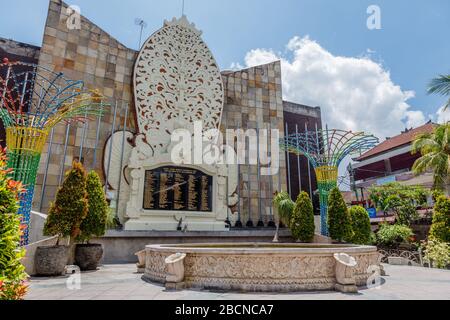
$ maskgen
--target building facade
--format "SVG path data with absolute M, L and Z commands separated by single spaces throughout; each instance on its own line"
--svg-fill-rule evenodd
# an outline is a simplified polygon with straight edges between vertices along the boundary
M 38 64 L 56 72 L 62 72 L 69 79 L 83 80 L 87 89 L 99 89 L 110 106 L 101 118 L 93 119 L 85 124 L 57 126 L 50 135 L 41 158 L 33 202 L 33 208 L 37 211 L 46 213 L 64 177 L 64 172 L 69 169 L 73 161 L 82 161 L 87 170 L 96 170 L 103 178 L 111 203 L 122 225 L 128 221 L 127 205 L 133 185 L 129 183 L 131 171 L 123 170 L 122 163 L 124 153 L 126 159 L 137 143 L 131 138 L 141 134 L 135 100 L 136 91 L 134 79 L 136 64 L 139 53 L 126 47 L 85 17 L 81 16 L 81 30 L 71 30 L 67 27 L 68 5 L 59 0 L 50 0 L 48 14 L 41 48 L 34 48 L 34 57 Z M 282 140 L 285 133 L 321 128 L 320 107 L 313 108 L 283 101 L 281 68 L 280 61 L 237 71 L 224 71 L 220 72 L 223 88 L 223 107 L 219 129 L 223 134 L 228 129 L 278 129 Z M 274 225 L 274 213 L 272 209 L 273 192 L 287 189 L 294 200 L 300 189 L 312 194 L 316 188 L 314 173 L 304 157 L 290 156 L 289 167 L 285 152 L 279 150 L 279 174 L 259 175 L 260 164 L 240 165 L 237 171 L 237 189 L 226 195 L 239 200 L 234 203 L 226 201 L 229 208 L 225 218 L 232 226 L 265 227 Z M 247 152 L 255 151 L 255 145 L 249 145 Z
M 424 125 L 416 128 L 406 129 L 398 135 L 387 139 L 372 149 L 363 154 L 356 159 L 356 163 L 352 164 L 350 168 L 350 176 L 354 186 L 360 193 L 373 185 L 381 185 L 393 182 L 398 182 L 405 185 L 421 185 L 427 188 L 433 188 L 433 178 L 432 173 L 428 173 L 417 176 L 412 172 L 412 168 L 416 160 L 421 156 L 420 153 L 412 154 L 412 144 L 414 140 L 419 134 L 432 133 L 436 125 L 430 121 Z

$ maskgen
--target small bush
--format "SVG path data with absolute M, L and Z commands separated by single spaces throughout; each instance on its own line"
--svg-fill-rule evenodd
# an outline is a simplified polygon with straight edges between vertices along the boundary
M 450 243 L 450 199 L 444 196 L 440 196 L 437 200 L 435 205 L 434 210 L 432 225 L 430 231 L 430 237 L 434 238 L 442 242 Z
M 432 238 L 428 242 L 426 246 L 424 251 L 425 255 L 424 257 L 426 261 L 436 268 L 440 268 L 445 269 L 450 263 L 450 247 L 448 244 Z
M 351 225 L 353 233 L 351 238 L 351 242 L 355 244 L 360 244 L 364 245 L 371 244 L 372 241 L 371 236 L 372 230 L 371 232 L 371 227 L 369 215 L 367 211 L 363 207 L 359 206 L 355 206 L 350 208 L 349 212 L 351 220 Z
M 394 224 L 396 225 L 382 224 L 377 234 L 377 243 L 382 246 L 389 247 L 396 247 L 400 244 L 408 241 L 414 234 L 409 226 Z
M 115 229 L 118 227 L 118 223 L 116 220 L 115 212 L 114 212 L 113 208 L 109 207 L 108 208 L 107 212 L 106 225 L 106 229 L 110 230 Z
M 86 188 L 88 200 L 88 212 L 86 216 L 83 220 L 80 227 L 80 233 L 76 240 L 88 243 L 93 236 L 100 237 L 105 234 L 109 209 L 105 194 L 99 176 L 95 171 L 91 171 L 87 177 Z
M 312 242 L 314 238 L 314 230 L 315 232 L 313 206 L 311 200 L 309 196 L 306 192 L 301 192 L 297 198 L 291 220 L 290 225 L 292 235 L 296 240 L 300 240 L 302 242 Z
M 328 200 L 328 222 L 329 234 L 332 239 L 340 242 L 351 239 L 352 233 L 350 221 L 350 218 L 347 207 L 341 193 L 338 188 L 333 188 L 330 193 Z
M 27 290 L 26 280 L 28 276 L 25 272 L 25 268 L 20 261 L 25 256 L 25 250 L 20 248 L 20 240 L 21 234 L 20 219 L 17 214 L 18 208 L 18 196 L 22 189 L 21 184 L 7 178 L 6 159 L 4 151 L 0 149 L 0 300 L 19 300 L 23 298 Z
M 294 203 L 291 199 L 289 194 L 285 191 L 281 191 L 276 194 L 273 200 L 273 203 L 279 217 L 279 220 L 285 224 L 289 227 L 294 208 Z
M 86 193 L 86 174 L 82 164 L 78 162 L 74 162 L 71 170 L 66 173 L 66 177 L 61 188 L 57 192 L 55 202 L 51 204 L 48 216 L 44 228 L 44 235 L 49 236 L 57 236 L 61 238 L 70 236 L 75 238 L 79 235 L 81 222 L 86 215 L 88 210 L 88 205 Z

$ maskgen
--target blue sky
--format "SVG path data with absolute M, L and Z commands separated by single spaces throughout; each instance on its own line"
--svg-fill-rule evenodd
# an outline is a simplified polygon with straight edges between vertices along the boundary
M 450 29 L 450 0 L 413 1 L 409 0 L 278 0 L 186 0 L 185 13 L 204 32 L 203 36 L 222 68 L 229 68 L 232 63 L 249 64 L 244 58 L 252 50 L 260 48 L 280 56 L 294 64 L 295 51 L 286 49 L 287 44 L 295 36 L 302 38 L 308 36 L 311 41 L 317 42 L 323 50 L 337 57 L 359 58 L 365 56 L 380 64 L 394 86 L 399 86 L 403 92 L 415 91 L 415 96 L 406 98 L 409 110 L 421 111 L 426 119 L 444 104 L 445 98 L 426 95 L 426 85 L 437 73 L 450 73 L 450 42 L 448 37 Z M 95 0 L 73 0 L 66 3 L 79 5 L 83 14 L 127 46 L 136 49 L 139 37 L 138 27 L 133 24 L 136 17 L 143 18 L 148 24 L 143 36 L 147 36 L 162 26 L 162 20 L 181 15 L 181 0 Z M 0 0 L 1 8 L 7 7 L 8 14 L 0 18 L 0 36 L 40 46 L 49 0 Z M 371 30 L 366 27 L 367 16 L 366 9 L 372 4 L 378 5 L 381 10 L 382 30 Z M 392 125 L 393 129 L 379 134 L 391 134 L 395 126 L 399 125 L 398 132 L 405 121 Z M 300 103 L 315 103 L 299 95 Z M 326 105 L 328 101 L 317 101 L 317 105 Z M 368 117 L 362 105 L 359 111 Z M 379 121 L 374 126 L 383 126 Z M 289 98 L 294 99 L 297 95 L 293 94 Z M 329 110 L 334 110 L 331 102 Z M 360 118 L 355 116 L 355 123 Z

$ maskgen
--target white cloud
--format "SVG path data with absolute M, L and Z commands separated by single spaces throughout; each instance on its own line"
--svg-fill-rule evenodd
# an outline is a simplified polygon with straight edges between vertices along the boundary
M 437 122 L 441 124 L 445 123 L 450 121 L 450 107 L 445 110 L 444 111 L 445 107 L 443 106 L 438 110 L 436 114 L 437 114 Z
M 412 110 L 407 101 L 414 96 L 414 92 L 403 90 L 391 80 L 389 71 L 380 64 L 367 57 L 350 57 L 336 56 L 308 37 L 293 37 L 286 46 L 288 54 L 292 54 L 292 58 L 288 58 L 269 49 L 255 49 L 248 52 L 245 57 L 245 63 L 247 67 L 268 63 L 277 60 L 281 60 L 282 68 L 284 99 L 313 106 L 321 106 L 322 110 L 323 123 L 336 128 L 370 132 L 383 139 L 400 133 L 406 127 L 418 126 L 426 122 L 426 116 L 420 111 Z
M 423 125 L 427 120 L 426 120 L 425 116 L 422 111 L 407 111 L 406 113 L 407 117 L 406 126 L 407 128 L 416 127 Z
M 240 70 L 245 68 L 238 62 L 232 62 L 229 68 L 230 70 L 235 71 Z

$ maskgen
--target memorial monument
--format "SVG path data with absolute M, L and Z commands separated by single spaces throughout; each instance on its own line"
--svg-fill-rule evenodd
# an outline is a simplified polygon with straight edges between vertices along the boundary
M 164 26 L 150 37 L 144 44 L 136 60 L 134 72 L 134 92 L 137 120 L 139 131 L 133 138 L 133 146 L 129 153 L 129 158 L 122 162 L 125 175 L 129 174 L 129 189 L 125 194 L 126 204 L 125 217 L 128 218 L 124 226 L 125 230 L 149 230 L 172 231 L 181 229 L 187 231 L 224 231 L 230 228 L 225 222 L 229 205 L 228 198 L 235 192 L 237 185 L 237 172 L 230 166 L 195 162 L 191 159 L 175 159 L 179 154 L 172 152 L 174 145 L 170 137 L 179 129 L 186 129 L 194 135 L 194 122 L 202 122 L 202 135 L 212 129 L 219 129 L 224 101 L 224 91 L 222 78 L 215 59 L 201 37 L 201 32 L 184 17 L 164 22 Z M 212 142 L 205 138 L 200 141 L 202 146 Z

